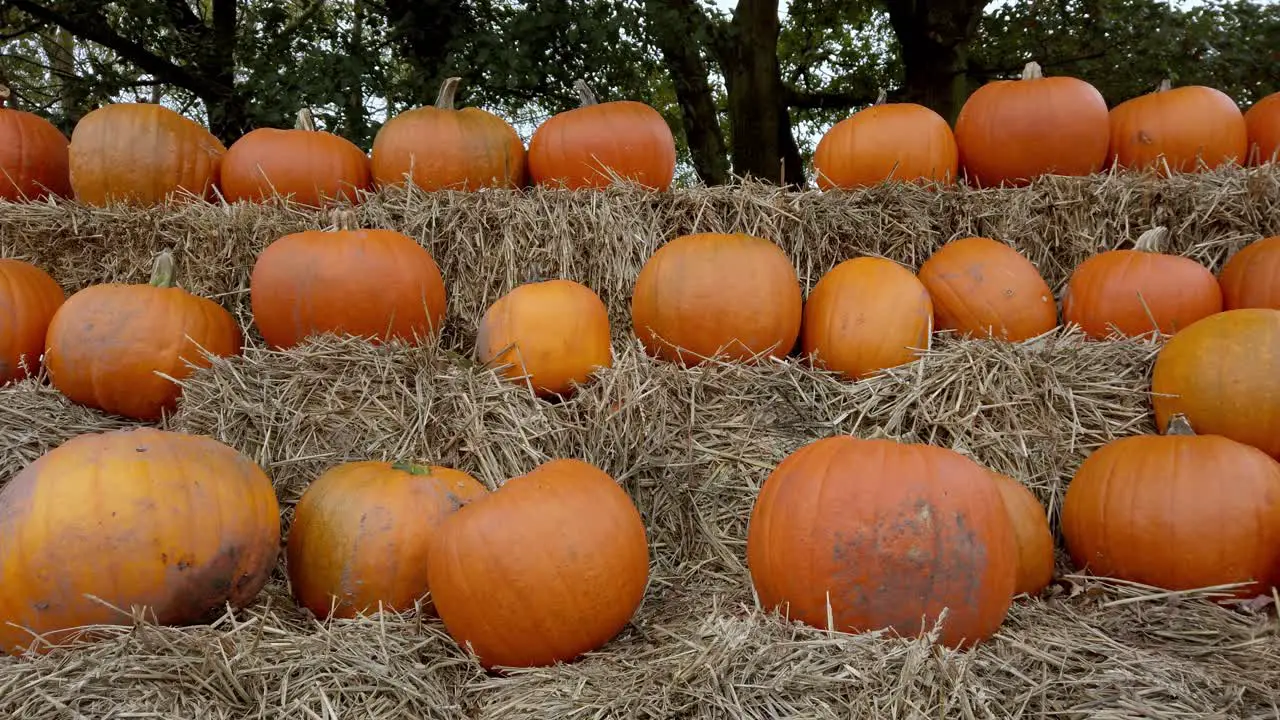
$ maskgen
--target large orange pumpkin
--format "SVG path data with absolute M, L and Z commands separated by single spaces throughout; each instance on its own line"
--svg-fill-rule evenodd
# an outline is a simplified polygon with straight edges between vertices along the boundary
M 1023 255 L 1005 243 L 984 237 L 966 237 L 946 243 L 921 265 L 918 276 L 932 297 L 935 327 L 940 330 L 955 330 L 959 335 L 990 336 L 1017 342 L 1048 332 L 1057 325 L 1057 310 L 1053 294 L 1037 268 Z
M 404 184 L 407 176 L 414 185 L 426 190 L 476 190 L 482 188 L 520 188 L 526 183 L 526 152 L 522 140 L 511 125 L 496 115 L 478 108 L 454 109 L 454 98 L 460 79 L 455 77 L 444 80 L 434 107 L 412 108 L 393 117 L 379 129 L 372 146 L 371 163 L 373 177 L 379 186 Z
M 267 246 L 257 259 L 250 278 L 250 297 L 254 320 L 265 341 L 273 348 L 290 348 L 310 336 L 325 333 L 363 337 L 377 343 L 395 339 L 413 344 L 437 335 L 443 326 L 446 310 L 446 291 L 440 271 L 429 251 L 404 234 L 386 229 L 357 230 L 352 228 L 352 214 L 339 211 L 337 223 L 340 229 L 302 232 L 284 236 Z
M 584 384 L 597 369 L 612 367 L 609 317 L 603 302 L 590 288 L 570 280 L 557 279 L 521 285 L 497 300 L 485 313 L 480 323 L 476 344 L 478 359 L 486 365 L 505 366 L 500 373 L 509 379 L 529 383 L 536 394 L 546 396 L 572 394 L 576 385 Z
M 400 612 L 410 609 L 428 593 L 427 558 L 439 524 L 459 507 L 487 493 L 485 486 L 465 472 L 443 467 L 361 460 L 332 467 L 309 485 L 296 506 L 287 541 L 287 566 L 292 592 L 298 603 L 322 619 L 330 617 L 349 618 L 383 609 Z
M 144 205 L 161 203 L 172 194 L 185 191 L 206 199 L 213 198 L 218 185 L 220 164 L 226 150 L 222 143 L 201 125 L 161 105 L 144 103 L 116 103 L 97 108 L 85 115 L 73 129 L 69 150 L 70 183 L 78 200 L 90 205 L 105 205 L 111 202 L 124 202 Z
M 823 190 L 864 188 L 888 181 L 954 183 L 958 170 L 958 152 L 954 135 L 946 120 L 929 108 L 913 103 L 885 103 L 885 94 L 882 90 L 876 103 L 837 123 L 822 136 L 814 152 L 813 161 L 818 187 Z
M 816 366 L 842 373 L 847 379 L 861 379 L 914 360 L 920 350 L 929 348 L 933 323 L 933 306 L 928 291 L 913 273 L 892 261 L 875 257 L 862 257 L 842 262 L 822 277 L 812 290 L 804 307 L 801 340 L 802 350 Z
M 991 472 L 1011 520 L 1018 549 L 1018 569 L 1014 592 L 1018 594 L 1039 594 L 1053 579 L 1055 562 L 1054 541 L 1044 506 L 1026 486 L 1010 477 L 999 473 Z
M 14 259 L 0 259 L 0 385 L 26 378 L 40 367 L 48 325 L 55 313 L 65 301 L 65 293 L 58 283 L 45 271 L 29 263 Z
M 1089 456 L 1079 468 L 1067 489 L 1062 508 L 1062 534 L 1075 565 L 1096 575 L 1121 579 L 1171 590 L 1184 590 L 1241 582 L 1251 583 L 1232 594 L 1244 598 L 1269 593 L 1280 579 L 1280 464 L 1259 450 L 1218 435 L 1194 435 L 1180 416 L 1165 436 L 1141 435 L 1113 440 Z
M 1244 115 L 1249 148 L 1247 155 L 1250 164 L 1259 165 L 1269 162 L 1280 162 L 1280 124 L 1280 91 L 1264 97 L 1253 105 Z
M 277 561 L 280 537 L 279 506 L 269 478 L 250 459 L 212 438 L 145 428 L 79 435 L 41 456 L 0 489 L 0 650 L 13 653 L 32 645 L 34 638 L 24 627 L 55 644 L 72 639 L 72 629 L 88 625 L 131 625 L 130 608 L 143 608 L 147 619 L 167 626 L 207 622 L 225 611 L 226 603 L 238 609 L 251 604 L 267 581 Z M 49 649 L 38 642 L 33 649 L 39 652 Z
M 985 469 L 956 452 L 932 446 L 838 436 L 815 441 L 788 455 L 765 480 L 750 516 L 746 558 L 760 605 L 815 627 L 847 632 L 869 632 L 890 627 L 902 636 L 914 636 L 933 627 L 945 607 L 948 613 L 938 640 L 946 646 L 972 645 L 996 633 L 1011 605 L 1018 562 L 1013 526 L 994 481 Z
M 181 380 L 193 373 L 193 367 L 209 367 L 205 351 L 218 356 L 236 356 L 242 352 L 242 336 L 235 318 L 219 304 L 174 286 L 173 256 L 167 250 L 158 255 L 150 284 L 103 284 L 90 286 L 72 295 L 56 312 L 47 328 L 45 360 L 52 385 L 76 403 L 134 419 L 152 421 L 175 409 L 182 388 L 170 379 Z
M 580 460 L 554 459 L 461 508 L 440 523 L 427 563 L 434 605 L 449 634 L 463 647 L 471 646 L 485 668 L 541 666 L 570 661 L 605 644 L 621 631 L 641 603 L 648 577 L 649 555 L 643 520 L 629 496 L 613 479 L 597 468 Z
M 691 366 L 719 353 L 723 359 L 743 361 L 764 353 L 773 358 L 787 355 L 795 345 L 802 321 L 802 293 L 794 266 L 782 249 L 769 240 L 744 234 L 703 233 L 678 237 L 661 246 L 643 266 L 636 280 L 631 305 L 633 329 L 650 355 Z
M 316 129 L 310 111 L 300 110 L 296 129 L 258 128 L 244 135 L 229 148 L 222 160 L 220 171 L 222 193 L 228 202 L 263 200 L 273 195 L 290 196 L 293 202 L 318 207 L 338 199 L 354 202 L 360 198 L 357 191 L 369 189 L 371 183 L 368 157 L 360 148 L 343 137 Z
M 613 175 L 645 187 L 665 191 L 673 183 L 676 160 L 674 138 L 664 118 L 653 108 L 641 102 L 625 100 L 600 103 L 585 82 L 578 80 L 574 85 L 582 106 L 552 116 L 540 125 L 531 137 L 528 154 L 530 175 L 535 184 L 573 189 L 606 187 L 614 182 Z
M 11 94 L 9 87 L 0 84 L 0 200 L 38 200 L 50 195 L 69 196 L 71 192 L 68 164 L 68 139 L 46 119 L 32 113 L 4 107 Z
M 1195 172 L 1201 159 L 1210 170 L 1228 162 L 1244 163 L 1246 157 L 1247 133 L 1244 118 L 1239 108 L 1230 97 L 1218 90 L 1202 86 L 1186 86 L 1173 89 L 1166 79 L 1156 92 L 1129 99 L 1114 107 L 1110 114 L 1110 157 L 1119 167 L 1131 169 L 1167 168 L 1174 172 Z
M 1158 428 L 1164 432 L 1174 414 L 1183 414 L 1198 433 L 1222 436 L 1255 447 L 1280 460 L 1280 310 L 1250 308 L 1225 311 L 1200 320 L 1174 335 L 1159 351 L 1152 372 L 1153 407 Z
M 1256 240 L 1233 255 L 1224 266 L 1218 277 L 1222 291 L 1225 309 L 1258 308 L 1280 309 L 1280 235 Z
M 969 179 L 980 186 L 1025 185 L 1038 176 L 1047 174 L 1081 176 L 1097 172 L 1106 161 L 1108 142 L 1108 115 L 1106 102 L 1096 88 L 1081 79 L 1066 76 L 1044 77 L 1038 64 L 1032 61 L 1024 68 L 1021 79 L 992 81 L 975 90 L 963 105 L 955 121 L 955 136 L 959 151 L 960 163 Z
M 1221 311 L 1223 307 L 1222 292 L 1217 280 L 1209 270 L 1191 258 L 1160 253 L 1158 248 L 1168 232 L 1163 228 L 1155 228 L 1141 235 L 1134 248 L 1107 251 L 1091 256 L 1077 266 L 1070 277 L 1062 298 L 1063 322 L 1078 324 L 1090 338 L 1103 339 L 1112 333 L 1112 326 L 1124 336 L 1142 336 L 1157 330 L 1166 335 L 1173 334 L 1202 318 Z

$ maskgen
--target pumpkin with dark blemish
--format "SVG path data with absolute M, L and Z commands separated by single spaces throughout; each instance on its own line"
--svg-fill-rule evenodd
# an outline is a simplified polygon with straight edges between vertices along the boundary
M 467 473 L 446 467 L 370 461 L 344 463 L 326 471 L 309 486 L 297 504 L 286 547 L 288 575 L 295 600 L 320 618 L 349 618 L 383 610 L 408 611 L 428 593 L 427 560 L 432 540 L 440 523 L 461 506 L 487 493 L 487 488 Z
M 960 336 L 991 337 L 1018 342 L 1046 333 L 1057 325 L 1057 308 L 1053 293 L 1034 264 L 1008 244 L 987 237 L 966 237 L 947 242 L 920 266 L 918 276 L 932 298 L 936 330 L 954 330 Z
M 947 613 L 937 641 L 949 647 L 968 646 L 991 637 L 999 629 L 1012 602 L 1018 559 L 1013 527 L 995 482 L 984 468 L 954 451 L 927 445 L 836 436 L 809 443 L 784 459 L 764 483 L 750 517 L 747 542 L 747 563 L 761 606 L 815 627 L 827 628 L 829 606 L 832 630 L 855 633 L 889 629 L 911 638 L 933 628 L 945 607 Z
M 143 607 L 146 618 L 167 626 L 209 622 L 230 606 L 241 609 L 255 600 L 276 564 L 280 537 L 279 507 L 270 480 L 255 463 L 213 438 L 145 428 L 79 435 L 32 462 L 0 491 L 0 648 L 14 654 L 32 645 L 33 638 L 24 626 L 55 644 L 70 639 L 75 628 L 87 625 L 130 625 L 132 618 L 86 596 L 92 595 L 117 608 Z M 49 648 L 38 641 L 32 649 L 41 653 Z

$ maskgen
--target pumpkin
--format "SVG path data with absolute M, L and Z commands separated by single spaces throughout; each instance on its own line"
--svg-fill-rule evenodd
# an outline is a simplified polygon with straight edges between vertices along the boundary
M 823 190 L 864 188 L 888 181 L 953 183 L 958 173 L 958 152 L 954 135 L 946 120 L 929 108 L 913 103 L 885 103 L 886 93 L 882 90 L 875 104 L 837 123 L 822 136 L 815 150 L 813 161 L 818 187 Z
M 399 612 L 410 610 L 428 592 L 427 561 L 433 537 L 444 518 L 466 503 L 487 493 L 487 488 L 465 472 L 443 467 L 373 461 L 343 463 L 326 471 L 307 487 L 297 505 L 286 545 L 288 576 L 295 600 L 319 618 L 351 618 L 382 609 Z
M 513 127 L 499 116 L 478 108 L 454 109 L 454 99 L 460 78 L 455 77 L 444 80 L 434 107 L 425 107 L 408 110 L 393 117 L 380 128 L 374 140 L 371 156 L 372 175 L 379 186 L 403 185 L 407 180 L 426 191 L 449 189 L 470 191 L 482 188 L 520 188 L 526 184 L 526 153 L 523 142 Z
M 1114 327 L 1121 335 L 1131 337 L 1142 336 L 1157 330 L 1166 335 L 1173 334 L 1202 318 L 1221 311 L 1223 307 L 1222 292 L 1217 280 L 1209 270 L 1191 258 L 1164 254 L 1158 250 L 1168 234 L 1166 228 L 1158 227 L 1143 233 L 1132 248 L 1107 251 L 1088 257 L 1073 270 L 1062 296 L 1063 322 L 1078 324 L 1090 338 L 1101 339 L 1108 337 Z
M 173 381 L 185 379 L 197 368 L 212 365 L 205 353 L 225 357 L 241 354 L 242 334 L 234 317 L 217 303 L 174 286 L 173 254 L 165 250 L 156 258 L 150 284 L 110 283 L 90 286 L 72 295 L 55 313 L 46 332 L 45 361 L 52 385 L 75 403 L 138 420 L 153 421 L 174 410 L 183 389 Z
M 0 649 L 13 654 L 29 648 L 41 653 L 49 648 L 29 633 L 46 634 L 44 640 L 54 645 L 70 640 L 86 625 L 131 625 L 130 608 L 143 608 L 147 620 L 167 626 L 210 622 L 224 612 L 227 604 L 239 609 L 250 605 L 265 585 L 277 561 L 280 538 L 279 506 L 269 478 L 250 459 L 210 437 L 143 428 L 78 435 L 33 461 L 0 490 Z
M 842 262 L 822 277 L 812 290 L 804 307 L 801 346 L 804 354 L 811 357 L 814 366 L 839 372 L 849 379 L 866 378 L 886 369 L 914 361 L 919 350 L 929 348 L 933 321 L 933 307 L 928 291 L 912 272 L 885 258 L 862 257 Z
M 145 103 L 116 103 L 97 108 L 82 117 L 72 132 L 69 149 L 70 183 L 77 199 L 89 205 L 101 206 L 113 202 L 147 205 L 161 203 L 174 193 L 187 192 L 206 199 L 213 199 L 218 184 L 220 164 L 226 150 L 220 141 L 199 124 L 162 105 Z
M 954 133 L 958 146 L 960 163 L 970 181 L 980 186 L 1025 185 L 1040 175 L 1084 176 L 1099 171 L 1107 158 L 1109 124 L 1106 102 L 1097 89 L 1081 79 L 1066 76 L 1044 77 L 1038 63 L 1030 62 L 1025 66 L 1020 79 L 992 81 L 975 90 L 964 103 L 955 121 Z
M 349 140 L 331 133 L 316 130 L 310 111 L 304 108 L 299 112 L 296 129 L 257 128 L 248 133 L 232 144 L 222 159 L 220 170 L 221 190 L 228 202 L 265 200 L 273 195 L 290 196 L 293 202 L 317 208 L 338 199 L 357 203 L 360 191 L 369 189 L 371 180 L 368 159 L 363 151 Z
M 571 280 L 556 279 L 521 285 L 497 300 L 482 317 L 476 342 L 477 353 L 482 364 L 504 366 L 500 374 L 511 380 L 521 381 L 526 378 L 535 393 L 544 397 L 572 394 L 576 385 L 584 384 L 597 369 L 612 367 L 609 317 L 603 302 L 590 288 Z
M 802 320 L 802 293 L 794 266 L 786 254 L 772 241 L 744 234 L 704 233 L 680 236 L 664 244 L 646 261 L 636 279 L 631 304 L 633 331 L 650 354 L 665 360 L 693 366 L 714 355 L 728 360 L 745 361 L 765 353 L 768 357 L 785 357 L 795 345 Z
M 986 237 L 966 237 L 946 243 L 921 265 L 918 277 L 931 295 L 936 329 L 956 331 L 960 335 L 988 336 L 1018 342 L 1046 333 L 1057 325 L 1057 309 L 1052 291 L 1036 267 L 1018 251 L 1006 244 Z
M 1055 563 L 1054 539 L 1044 507 L 1032 492 L 1023 484 L 1006 475 L 991 472 L 1011 521 L 1018 550 L 1018 571 L 1013 593 L 1037 595 L 1052 581 Z
M 1218 279 L 1223 294 L 1224 308 L 1228 310 L 1247 308 L 1263 308 L 1280 309 L 1280 235 L 1256 240 L 1233 255 L 1224 265 Z
M 541 666 L 570 661 L 607 643 L 623 629 L 641 602 L 648 579 L 649 557 L 644 522 L 628 494 L 607 474 L 584 461 L 561 458 L 544 463 L 526 475 L 509 480 L 501 488 L 460 508 L 439 525 L 427 562 L 433 600 L 445 628 L 460 646 L 472 648 L 484 668 Z
M 11 94 L 10 89 L 0 83 L 0 200 L 40 200 L 50 195 L 69 196 L 71 192 L 68 164 L 68 139 L 47 120 L 33 113 L 4 107 Z
M 1135 169 L 1166 168 L 1173 172 L 1195 172 L 1201 159 L 1207 168 L 1212 169 L 1229 162 L 1244 162 L 1247 148 L 1247 131 L 1243 115 L 1233 100 L 1219 90 L 1202 86 L 1186 86 L 1173 89 L 1166 79 L 1155 92 L 1127 100 L 1114 107 L 1110 113 L 1110 157 L 1120 168 Z
M 985 469 L 954 451 L 926 445 L 836 435 L 809 443 L 784 458 L 767 478 L 758 495 L 749 520 L 747 550 L 749 572 L 761 606 L 814 627 L 852 633 L 889 629 L 904 637 L 933 629 L 945 607 L 947 613 L 938 641 L 949 647 L 975 644 L 995 634 L 1012 603 L 1018 560 L 1012 524 L 994 481 Z
M 614 176 L 647 188 L 666 191 L 673 183 L 676 159 L 674 138 L 662 115 L 650 106 L 640 102 L 625 100 L 600 103 L 584 81 L 579 80 L 573 85 L 580 99 L 580 107 L 553 115 L 541 124 L 531 137 L 528 154 L 530 176 L 537 185 L 574 189 L 607 187 L 614 182 Z
M 1184 418 L 1178 415 L 1166 435 L 1139 435 L 1113 440 L 1090 455 L 1078 469 L 1065 494 L 1062 511 L 1062 533 L 1073 563 L 1094 574 L 1176 591 L 1242 582 L 1250 584 L 1230 593 L 1239 599 L 1269 593 L 1280 579 L 1280 464 L 1259 450 L 1219 435 L 1193 433 Z
M 1280 458 L 1280 310 L 1249 308 L 1225 311 L 1202 319 L 1179 332 L 1164 344 L 1157 355 L 1152 372 L 1153 409 L 1158 428 L 1164 432 L 1174 414 L 1183 414 L 1199 434 L 1220 435 L 1257 448 L 1273 457 Z
M 1250 164 L 1259 165 L 1269 162 L 1280 162 L 1280 98 L 1280 91 L 1264 97 L 1255 103 L 1244 115 L 1249 148 L 1247 154 Z
M 58 283 L 45 271 L 29 263 L 20 260 L 0 258 L 0 386 L 26 378 L 40 367 L 48 325 L 55 313 L 65 301 L 65 293 Z
M 354 230 L 354 214 L 340 211 L 335 213 L 335 229 L 299 232 L 283 236 L 266 247 L 257 259 L 250 277 L 250 298 L 254 321 L 268 345 L 278 349 L 291 348 L 313 335 L 328 333 L 363 337 L 376 344 L 393 340 L 416 344 L 439 333 L 446 317 L 446 292 L 440 270 L 430 253 L 409 236 L 387 229 Z

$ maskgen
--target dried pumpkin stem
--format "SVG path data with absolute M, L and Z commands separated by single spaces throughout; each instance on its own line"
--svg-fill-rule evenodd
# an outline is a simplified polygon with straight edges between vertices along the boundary
M 1169 234 L 1168 228 L 1162 226 L 1158 226 L 1146 231 L 1135 241 L 1134 249 L 1144 252 L 1158 253 L 1162 251 Z
M 422 465 L 408 461 L 395 461 L 391 466 L 393 470 L 405 472 L 417 476 L 428 476 L 432 474 L 430 466 Z
M 579 97 L 581 107 L 593 106 L 598 104 L 598 99 L 594 93 L 584 80 L 579 79 L 574 82 L 573 87 Z
M 1185 415 L 1181 413 L 1177 413 L 1172 416 L 1166 430 L 1165 435 L 1180 436 L 1193 436 L 1196 434 Z
M 5 107 L 7 103 L 11 98 L 11 91 L 8 85 L 0 84 L 0 108 Z
M 1172 89 L 1171 79 L 1165 77 L 1160 83 L 1157 88 L 1156 92 L 1166 92 Z
M 460 77 L 451 77 L 444 80 L 441 85 L 434 107 L 437 109 L 448 110 L 454 109 L 455 96 L 461 79 Z
M 1022 72 L 1021 79 L 1026 80 L 1044 78 L 1041 66 L 1036 61 L 1031 61 L 1026 64 Z
M 336 230 L 347 231 L 358 229 L 358 219 L 356 213 L 350 209 L 341 208 L 332 210 L 330 217 L 331 224 Z
M 160 288 L 170 288 L 174 286 L 175 270 L 175 260 L 171 251 L 166 249 L 160 252 L 156 257 L 153 263 L 150 285 Z
M 878 94 L 873 106 L 879 106 L 884 105 L 887 101 L 887 91 L 883 88 L 878 89 Z
M 313 116 L 310 110 L 304 107 L 298 111 L 295 129 L 310 131 L 315 131 L 316 129 Z

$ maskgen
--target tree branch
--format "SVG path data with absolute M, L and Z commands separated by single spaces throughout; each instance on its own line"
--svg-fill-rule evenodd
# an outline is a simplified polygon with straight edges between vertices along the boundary
M 194 13 L 186 0 L 166 0 L 165 4 L 171 21 L 180 34 L 186 34 L 196 36 L 201 36 L 207 34 L 208 28 L 198 16 Z
M 789 107 L 799 109 L 845 109 L 874 103 L 879 94 L 859 91 L 849 92 L 809 92 L 801 91 L 790 85 L 783 85 L 783 101 Z M 892 99 L 897 91 L 889 95 Z

